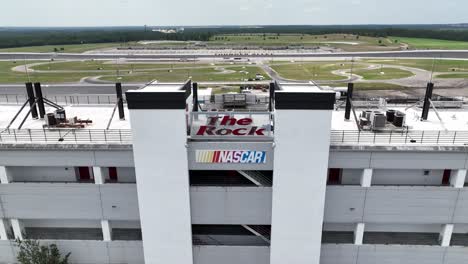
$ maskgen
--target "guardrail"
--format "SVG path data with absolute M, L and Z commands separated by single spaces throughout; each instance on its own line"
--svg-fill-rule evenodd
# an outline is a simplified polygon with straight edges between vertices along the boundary
M 85 95 L 60 95 L 44 96 L 49 100 L 57 104 L 62 105 L 80 105 L 103 104 L 107 104 L 112 105 L 117 103 L 117 99 L 115 94 L 87 94 Z M 0 104 L 23 104 L 27 99 L 26 95 L 20 94 L 0 94 Z
M 408 145 L 412 146 L 419 145 L 468 145 L 468 131 L 401 131 L 380 132 L 341 130 L 331 130 L 330 145 Z M 85 144 L 132 144 L 132 132 L 128 129 L 112 129 L 110 130 L 98 129 L 8 129 L 6 130 L 0 130 L 0 143 L 40 143 L 54 144 L 58 143 Z M 257 140 L 261 141 L 269 138 L 273 139 L 273 135 L 265 137 L 251 138 L 251 140 Z M 226 140 L 220 136 L 219 138 L 206 138 L 212 140 Z M 230 138 L 227 140 L 246 139 L 241 137 L 236 139 Z M 196 139 L 203 140 L 201 137 Z
M 14 129 L 8 129 L 0 132 L 0 143 L 49 143 L 47 144 L 56 143 L 91 144 L 132 144 L 132 137 L 131 130 L 122 130 L 114 129 L 110 130 L 98 129 L 20 129 L 22 130 Z
M 336 130 L 331 130 L 331 145 L 345 145 L 349 144 L 360 145 L 366 145 L 370 144 L 377 145 L 468 145 L 468 131 L 398 131 L 380 132 L 343 130 L 342 131 Z

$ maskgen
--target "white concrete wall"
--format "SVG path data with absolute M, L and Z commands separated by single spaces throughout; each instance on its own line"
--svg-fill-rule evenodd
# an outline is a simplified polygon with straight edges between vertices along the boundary
M 64 167 L 56 166 L 58 167 L 46 166 L 12 166 L 8 168 L 9 174 L 13 182 L 76 182 L 77 180 L 75 169 L 74 167 Z
M 323 110 L 277 110 L 275 116 L 276 120 L 275 131 L 275 155 L 273 185 L 272 216 L 271 264 L 282 264 L 286 263 L 303 264 L 318 264 L 320 259 L 321 238 L 324 209 L 326 185 L 328 169 L 331 111 Z
M 62 149 L 58 148 L 52 148 L 36 149 L 38 148 L 15 150 L 17 149 L 0 149 L 0 157 L 3 157 L 0 161 L 0 166 L 22 166 L 26 165 L 31 166 L 67 166 L 71 167 L 76 166 L 119 167 L 130 167 L 134 166 L 132 150 L 130 146 L 114 150 L 96 150 L 91 147 L 80 149 L 71 149 L 66 148 Z
M 346 232 L 346 231 L 350 232 L 354 231 L 355 228 L 355 224 L 351 223 L 324 223 L 323 228 L 324 231 L 342 231 Z
M 117 181 L 121 183 L 135 183 L 136 181 L 136 177 L 135 168 L 133 167 L 116 167 L 117 171 Z M 103 177 L 106 181 L 110 179 L 109 176 L 109 167 L 102 167 L 102 171 Z
M 272 191 L 272 187 L 190 187 L 191 201 L 192 224 L 240 224 L 267 225 L 271 224 L 271 211 Z
M 188 264 L 193 263 L 189 188 L 188 165 L 186 143 L 186 121 L 185 110 L 131 110 L 130 114 L 133 133 L 134 156 L 137 180 L 138 198 L 140 210 L 140 216 L 145 256 L 145 262 L 155 264 L 179 263 Z
M 22 223 L 25 227 L 58 228 L 100 228 L 101 226 L 99 220 L 84 220 L 86 219 L 81 220 L 59 219 L 22 219 Z
M 372 181 L 372 185 L 441 185 L 442 180 L 443 176 L 443 170 L 426 170 L 429 171 L 429 175 L 424 175 L 424 169 L 374 169 L 373 174 Z
M 365 227 L 365 232 L 405 232 L 428 233 L 440 233 L 442 226 L 439 224 L 405 224 L 383 223 L 367 223 Z
M 194 264 L 263 264 L 270 264 L 270 251 L 269 247 L 261 247 L 251 246 L 247 247 L 243 246 L 193 246 Z
M 345 185 L 360 185 L 362 174 L 363 169 L 343 169 L 342 172 L 342 184 Z

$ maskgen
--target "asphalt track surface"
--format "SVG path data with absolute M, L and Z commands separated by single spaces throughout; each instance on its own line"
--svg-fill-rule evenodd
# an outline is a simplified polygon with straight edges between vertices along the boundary
M 18 60 L 22 59 L 35 60 L 44 60 L 53 58 L 63 60 L 78 60 L 101 59 L 159 59 L 170 58 L 185 59 L 208 58 L 222 58 L 226 56 L 244 58 L 290 58 L 337 57 L 342 57 L 383 58 L 449 58 L 468 59 L 468 50 L 456 50 L 452 51 L 442 50 L 420 50 L 418 51 L 400 51 L 378 52 L 348 52 L 326 53 L 289 53 L 279 54 L 275 53 L 270 55 L 266 54 L 259 55 L 251 54 L 238 54 L 226 55 L 204 54 L 129 54 L 125 53 L 115 54 L 94 54 L 50 53 L 0 53 L 0 60 Z

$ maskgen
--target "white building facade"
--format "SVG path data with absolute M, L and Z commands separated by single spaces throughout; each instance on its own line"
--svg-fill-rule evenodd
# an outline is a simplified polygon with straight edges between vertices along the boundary
M 270 264 L 427 263 L 433 264 L 465 263 L 468 257 L 468 180 L 466 176 L 468 156 L 463 129 L 454 132 L 398 133 L 383 134 L 350 130 L 338 130 L 336 119 L 344 119 L 335 110 L 335 94 L 306 84 L 276 84 L 268 100 L 266 110 L 246 111 L 233 110 L 203 111 L 197 105 L 191 83 L 179 84 L 151 84 L 141 89 L 127 92 L 126 121 L 113 121 L 114 129 L 106 130 L 93 127 L 57 137 L 56 130 L 35 128 L 33 123 L 21 130 L 12 128 L 0 134 L 0 263 L 15 263 L 17 251 L 14 239 L 36 239 L 43 243 L 56 243 L 63 253 L 71 252 L 72 263 L 105 263 Z M 13 115 L 8 110 L 12 105 L 0 105 L 9 120 Z M 84 106 L 75 111 L 90 111 L 90 106 Z M 466 123 L 461 112 L 457 121 Z M 346 121 L 345 127 L 353 125 L 353 121 Z

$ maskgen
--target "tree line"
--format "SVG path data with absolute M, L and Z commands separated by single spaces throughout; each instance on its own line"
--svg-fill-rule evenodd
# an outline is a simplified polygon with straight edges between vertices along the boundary
M 429 38 L 447 40 L 468 41 L 468 26 L 458 26 L 454 27 L 435 25 L 396 25 L 392 26 L 366 25 L 358 26 L 273 26 L 251 27 L 238 27 L 230 26 L 213 28 L 207 27 L 186 27 L 183 31 L 169 34 L 138 27 L 104 28 L 12 28 L 0 29 L 0 48 L 5 48 L 29 46 L 56 45 L 94 43 L 123 43 L 132 41 L 147 40 L 167 40 L 190 41 L 207 41 L 216 35 L 225 34 L 310 34 L 314 35 L 329 34 L 352 34 L 364 36 L 381 37 L 393 36 L 404 37 Z

